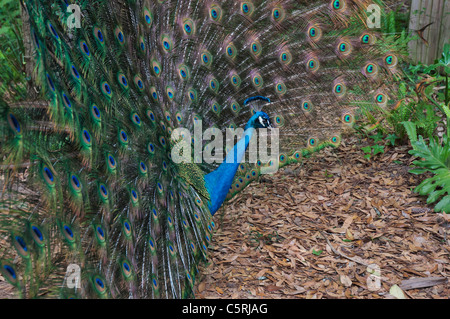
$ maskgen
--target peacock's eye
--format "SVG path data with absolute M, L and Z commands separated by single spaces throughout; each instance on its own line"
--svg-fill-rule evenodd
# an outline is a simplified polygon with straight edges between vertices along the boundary
M 217 4 L 213 4 L 210 9 L 209 11 L 210 13 L 210 18 L 214 21 L 219 21 L 221 19 L 222 15 L 222 10 Z
M 333 0 L 331 3 L 331 8 L 334 10 L 341 12 L 345 11 L 346 5 L 346 1 L 344 0 Z
M 367 33 L 361 36 L 360 40 L 362 44 L 372 44 L 374 42 L 374 38 L 371 34 Z
M 341 5 L 339 0 L 335 0 L 333 3 L 333 7 L 334 9 L 338 9 L 342 6 Z
M 192 30 L 191 26 L 187 23 L 184 25 L 184 28 L 187 34 L 190 34 Z

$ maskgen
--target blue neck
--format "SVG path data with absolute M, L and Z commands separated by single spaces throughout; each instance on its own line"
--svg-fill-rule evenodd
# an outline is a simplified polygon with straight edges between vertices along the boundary
M 228 153 L 224 161 L 216 170 L 204 176 L 206 188 L 210 196 L 210 201 L 208 202 L 208 206 L 212 215 L 218 210 L 224 201 L 228 193 L 239 165 L 244 157 L 245 153 L 255 129 L 246 123 L 244 135 Z

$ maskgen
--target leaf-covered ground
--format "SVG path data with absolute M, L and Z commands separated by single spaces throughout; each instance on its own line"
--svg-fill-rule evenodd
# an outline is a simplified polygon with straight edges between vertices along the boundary
M 261 181 L 252 184 L 217 213 L 215 219 L 218 225 L 209 254 L 208 263 L 199 270 L 201 274 L 196 286 L 196 298 L 394 298 L 398 297 L 413 298 L 447 298 L 450 294 L 450 215 L 436 213 L 426 204 L 425 199 L 412 191 L 420 182 L 418 177 L 407 172 L 413 157 L 407 153 L 408 147 L 391 148 L 369 160 L 364 159 L 361 147 L 368 146 L 357 142 L 352 145 L 343 145 L 338 149 L 325 151 L 305 160 L 302 164 L 285 168 L 280 174 L 262 176 Z M 370 273 L 379 266 L 379 273 Z

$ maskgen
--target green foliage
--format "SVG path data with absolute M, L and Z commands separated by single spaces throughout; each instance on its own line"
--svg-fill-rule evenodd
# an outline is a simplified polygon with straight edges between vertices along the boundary
M 383 137 L 383 133 L 379 130 L 375 135 L 370 135 L 369 138 L 374 139 L 372 140 L 376 143 L 380 141 L 382 141 Z
M 422 136 L 419 136 L 418 140 L 411 143 L 414 145 L 414 149 L 409 152 L 412 154 L 424 158 L 424 160 L 414 161 L 413 164 L 420 168 L 409 171 L 414 174 L 421 174 L 428 171 L 434 174 L 434 176 L 426 179 L 416 187 L 415 191 L 422 195 L 428 196 L 427 203 L 431 204 L 438 201 L 434 209 L 439 212 L 441 211 L 450 212 L 450 161 L 449 163 L 450 146 L 447 142 L 449 137 L 445 136 L 443 145 L 439 144 L 435 139 L 430 139 L 429 145 L 426 144 Z M 440 199 L 443 195 L 444 197 Z
M 3 8 L 0 12 L 0 97 L 9 100 L 16 100 L 26 94 L 26 76 L 24 72 L 24 48 L 21 33 L 22 25 L 20 7 L 20 2 L 16 0 L 0 0 L 0 8 Z
M 436 91 L 437 99 L 442 101 L 442 99 L 447 106 L 450 101 L 450 88 L 449 84 L 450 68 L 450 43 L 444 44 L 444 46 L 441 58 L 433 64 L 428 66 L 424 67 L 423 72 L 430 75 L 434 77 L 435 84 L 443 85 L 442 89 Z M 428 96 L 432 94 L 435 91 L 433 87 L 428 87 L 425 91 L 425 95 Z
M 414 123 L 418 134 L 426 138 L 431 138 L 435 133 L 437 127 L 441 120 L 436 111 L 444 112 L 439 101 L 443 101 L 446 106 L 450 101 L 450 89 L 449 85 L 450 65 L 450 44 L 445 44 L 441 60 L 436 60 L 434 64 L 428 65 L 421 64 L 405 66 L 403 72 L 404 76 L 399 81 L 397 95 L 395 100 L 399 101 L 392 111 L 384 111 L 382 120 L 376 120 L 373 116 L 366 114 L 367 121 L 366 130 L 372 130 L 376 128 L 392 138 L 391 134 L 395 134 L 400 141 L 406 142 L 407 138 L 406 131 L 403 122 L 410 122 Z
M 378 154 L 384 154 L 385 152 L 385 147 L 388 145 L 395 146 L 395 141 L 400 138 L 394 134 L 390 134 L 386 136 L 382 131 L 383 130 L 377 130 L 377 134 L 367 135 L 368 138 L 372 139 L 375 144 L 373 145 L 369 145 L 361 148 L 361 150 L 365 153 L 364 158 L 365 158 L 369 160 Z
M 414 101 L 407 103 L 402 102 L 400 106 L 394 111 L 390 115 L 387 120 L 392 127 L 395 134 L 402 139 L 406 137 L 405 134 L 406 133 L 402 123 L 406 121 L 409 121 L 415 124 L 420 134 L 426 137 L 430 137 L 434 134 L 437 124 L 440 120 L 440 117 L 436 115 L 435 109 L 435 105 L 423 100 L 419 100 L 418 102 Z
M 409 171 L 418 175 L 427 172 L 431 172 L 433 176 L 425 179 L 415 188 L 415 192 L 417 192 L 421 195 L 428 196 L 427 201 L 428 204 L 437 202 L 434 209 L 439 212 L 443 211 L 449 214 L 450 210 L 450 143 L 449 145 L 450 136 L 449 131 L 443 138 L 442 144 L 435 138 L 430 138 L 428 145 L 420 134 L 417 138 L 416 124 L 409 122 L 403 122 L 404 125 L 411 142 L 413 148 L 409 153 L 423 159 L 414 161 L 413 165 L 418 167 Z M 442 104 L 441 106 L 444 110 L 448 121 L 450 121 L 450 111 L 447 105 Z
M 361 148 L 365 154 L 364 157 L 364 158 L 369 159 L 373 156 L 377 155 L 378 154 L 382 154 L 385 152 L 384 147 L 386 146 L 382 145 L 376 144 L 375 145 L 371 145 L 364 147 Z
M 402 13 L 401 8 L 396 8 L 398 9 L 386 12 L 382 15 L 381 28 L 381 32 L 383 35 L 383 42 L 378 44 L 381 46 L 385 46 L 386 51 L 392 50 L 393 45 L 397 51 L 401 54 L 408 54 L 408 50 L 407 47 L 408 43 L 413 37 L 408 31 L 409 15 L 407 11 L 403 12 Z
M 330 173 L 329 173 L 327 169 L 325 169 L 324 176 L 326 178 L 332 178 L 334 175 Z
M 441 67 L 445 68 L 444 69 L 445 77 L 445 91 L 444 95 L 445 99 L 445 105 L 448 105 L 450 101 L 450 88 L 449 84 L 450 68 L 450 43 L 446 43 L 444 47 L 443 54 L 442 52 L 442 57 L 436 65 L 436 68 Z
M 317 256 L 320 256 L 322 254 L 323 250 L 315 251 L 317 250 L 313 249 L 312 253 Z
M 399 137 L 394 134 L 389 134 L 385 139 L 389 141 L 390 141 L 391 145 L 394 146 L 395 144 L 395 140 L 399 139 Z
M 435 107 L 445 114 L 447 122 L 447 131 L 443 138 L 441 143 L 437 137 L 428 134 L 428 144 L 422 135 L 424 127 L 422 122 L 417 122 L 408 121 L 402 122 L 413 148 L 409 153 L 423 159 L 412 162 L 416 168 L 409 171 L 417 175 L 429 172 L 434 175 L 425 179 L 415 188 L 415 192 L 427 197 L 427 204 L 436 203 L 434 210 L 438 212 L 442 212 L 450 213 L 450 132 L 449 86 L 448 79 L 450 73 L 450 44 L 446 44 L 441 59 L 434 64 L 424 67 L 419 65 L 411 68 L 413 73 L 417 73 L 421 71 L 433 76 L 427 82 L 431 82 L 436 85 L 445 84 L 437 90 L 432 86 L 428 86 L 423 93 L 433 105 L 433 109 L 428 109 L 432 114 Z M 442 75 L 437 71 L 442 71 Z
M 384 33 L 390 33 L 392 34 L 397 33 L 401 33 L 406 30 L 407 30 L 409 22 L 409 13 L 407 10 L 401 11 L 401 6 L 395 10 L 389 12 L 383 16 L 383 21 L 381 24 L 383 34 Z

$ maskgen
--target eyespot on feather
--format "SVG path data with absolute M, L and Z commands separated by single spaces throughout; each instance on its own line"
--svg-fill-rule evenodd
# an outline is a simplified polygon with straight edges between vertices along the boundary
M 11 113 L 10 112 L 7 116 L 7 119 L 9 126 L 14 133 L 18 136 L 22 135 L 22 129 L 20 124 L 16 117 Z
M 209 9 L 209 16 L 211 20 L 215 22 L 219 22 L 222 18 L 222 10 L 220 6 L 216 4 L 212 4 L 210 8 Z

